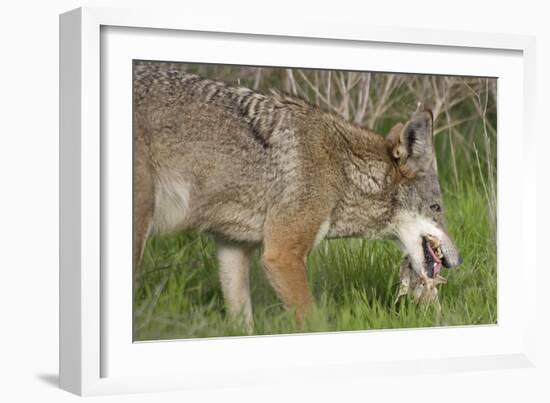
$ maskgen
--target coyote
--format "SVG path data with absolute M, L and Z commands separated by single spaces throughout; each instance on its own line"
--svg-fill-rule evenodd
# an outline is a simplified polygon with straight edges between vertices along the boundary
M 454 267 L 461 263 L 457 249 L 447 233 L 433 145 L 433 117 L 429 110 L 416 110 L 408 123 L 395 125 L 385 137 L 354 125 L 301 99 L 277 92 L 267 95 L 248 89 L 164 68 L 160 65 L 139 63 L 134 65 L 134 171 L 133 175 L 134 193 L 134 271 L 138 268 L 145 242 L 149 234 L 197 229 L 211 235 L 216 244 L 220 281 L 229 317 L 244 319 L 247 328 L 252 329 L 252 310 L 249 287 L 249 268 L 251 254 L 255 248 L 262 246 L 261 260 L 269 281 L 284 304 L 295 312 L 298 323 L 302 323 L 314 303 L 306 277 L 306 259 L 314 247 L 324 238 L 359 237 L 369 239 L 392 239 L 400 247 L 416 273 L 423 278 L 436 278 L 441 266 Z

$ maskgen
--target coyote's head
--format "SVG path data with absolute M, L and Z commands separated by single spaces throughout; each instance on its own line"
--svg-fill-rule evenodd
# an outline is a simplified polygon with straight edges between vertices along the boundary
M 440 270 L 442 265 L 449 268 L 457 266 L 462 262 L 456 247 L 447 232 L 445 222 L 441 191 L 438 178 L 433 139 L 433 118 L 431 112 L 427 110 L 414 113 L 410 121 L 404 125 L 398 124 L 390 132 L 387 137 L 387 145 L 389 152 L 396 162 L 403 180 L 398 183 L 395 214 L 390 225 L 391 232 L 399 245 L 410 261 L 414 270 L 420 275 L 426 275 L 434 279 Z

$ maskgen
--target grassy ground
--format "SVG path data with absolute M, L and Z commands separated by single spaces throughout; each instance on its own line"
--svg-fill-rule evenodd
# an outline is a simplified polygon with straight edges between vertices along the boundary
M 317 310 L 303 330 L 308 332 L 422 327 L 444 325 L 467 325 L 496 323 L 497 316 L 496 303 L 496 255 L 495 244 L 489 231 L 488 217 L 483 194 L 474 185 L 465 185 L 460 194 L 447 192 L 445 202 L 449 227 L 464 258 L 461 268 L 443 271 L 449 282 L 440 288 L 441 314 L 432 307 L 417 306 L 405 300 L 395 305 L 394 301 L 398 290 L 400 254 L 392 242 L 353 240 L 332 240 L 322 242 L 308 260 L 308 277 L 317 302 Z M 198 233 L 155 237 L 148 241 L 142 264 L 138 288 L 135 295 L 135 340 L 147 340 L 242 335 L 242 331 L 228 322 L 225 316 L 222 296 L 218 281 L 213 242 Z M 256 335 L 297 332 L 290 314 L 284 310 L 268 283 L 256 256 L 251 275 L 251 285 Z

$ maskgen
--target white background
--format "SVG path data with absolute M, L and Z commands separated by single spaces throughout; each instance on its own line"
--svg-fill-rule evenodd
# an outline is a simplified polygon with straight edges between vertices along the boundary
M 57 389 L 58 285 L 58 172 L 58 13 L 83 5 L 151 7 L 152 1 L 129 1 L 93 2 L 60 1 L 56 2 L 22 1 L 4 6 L 0 9 L 2 56 L 0 63 L 0 111 L 0 174 L 2 189 L 0 195 L 2 270 L 0 358 L 0 393 L 3 401 L 74 401 L 76 397 Z M 550 344 L 548 300 L 542 295 L 544 282 L 549 281 L 542 251 L 549 248 L 544 243 L 542 228 L 548 224 L 548 214 L 541 209 L 548 204 L 548 191 L 540 185 L 538 204 L 539 297 L 540 328 L 537 347 L 539 360 L 537 369 L 512 370 L 446 375 L 417 375 L 393 377 L 359 378 L 333 384 L 296 384 L 288 388 L 269 387 L 93 398 L 104 401 L 258 401 L 333 400 L 356 401 L 389 401 L 415 398 L 424 402 L 435 401 L 457 402 L 466 399 L 498 401 L 548 401 L 550 394 L 546 386 L 550 377 Z M 301 3 L 296 1 L 250 2 L 232 0 L 223 2 L 201 1 L 182 12 L 214 13 L 230 17 L 232 13 L 249 14 L 251 18 L 267 18 L 280 20 L 283 27 L 286 16 L 312 12 L 322 19 L 429 28 L 443 28 L 530 34 L 537 34 L 538 77 L 537 102 L 540 184 L 549 183 L 544 177 L 548 171 L 546 152 L 549 143 L 544 121 L 548 112 L 549 80 L 543 73 L 550 71 L 550 33 L 547 27 L 548 12 L 543 7 L 544 2 L 525 1 L 508 5 L 495 1 L 485 2 L 464 0 L 460 2 L 427 1 L 361 2 L 341 1 Z M 156 0 L 157 7 L 171 2 Z

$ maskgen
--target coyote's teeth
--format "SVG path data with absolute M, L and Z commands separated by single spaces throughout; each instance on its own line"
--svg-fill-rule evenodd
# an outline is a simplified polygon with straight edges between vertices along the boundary
M 426 235 L 426 239 L 428 240 L 430 247 L 434 253 L 437 258 L 441 259 L 443 258 L 443 254 L 441 250 L 441 244 L 440 240 L 436 237 L 430 235 Z
M 440 242 L 438 238 L 431 235 L 426 235 L 426 238 L 430 244 L 431 247 L 433 248 L 437 248 L 440 246 Z

